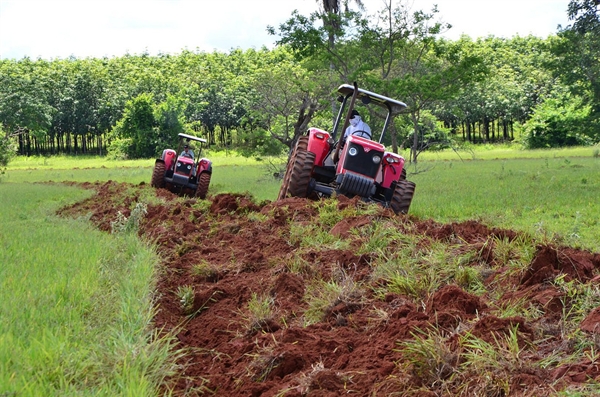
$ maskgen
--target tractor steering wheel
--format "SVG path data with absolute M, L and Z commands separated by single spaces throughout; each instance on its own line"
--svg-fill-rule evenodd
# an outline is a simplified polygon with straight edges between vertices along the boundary
M 363 130 L 356 130 L 358 131 L 354 131 L 351 135 L 359 136 L 365 138 L 370 140 L 371 138 L 371 133 Z M 362 135 L 364 134 L 365 136 Z

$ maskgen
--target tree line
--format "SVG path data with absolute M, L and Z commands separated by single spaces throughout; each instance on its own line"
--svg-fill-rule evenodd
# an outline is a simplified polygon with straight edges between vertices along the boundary
M 487 143 L 514 140 L 516 130 L 526 148 L 595 144 L 600 141 L 600 64 L 600 20 L 597 0 L 572 0 L 567 11 L 571 24 L 546 37 L 478 38 L 443 39 L 442 34 L 452 26 L 441 22 L 438 9 L 413 11 L 405 4 L 388 1 L 374 13 L 367 13 L 358 1 L 355 10 L 347 2 L 332 8 L 331 1 L 324 1 L 320 9 L 309 15 L 292 14 L 283 25 L 268 28 L 278 44 L 274 49 L 232 50 L 228 52 L 183 51 L 178 54 L 145 54 L 108 58 L 89 58 L 0 60 L 0 122 L 3 133 L 2 147 L 13 146 L 21 155 L 94 154 L 133 158 L 153 157 L 174 143 L 178 132 L 187 132 L 206 138 L 212 146 L 234 149 L 248 155 L 280 153 L 311 125 L 329 130 L 336 110 L 335 90 L 341 83 L 359 82 L 359 86 L 405 102 L 409 109 L 394 118 L 387 141 L 394 151 L 410 147 L 413 162 L 423 150 L 469 143 Z M 370 124 L 382 123 L 375 114 L 367 114 Z

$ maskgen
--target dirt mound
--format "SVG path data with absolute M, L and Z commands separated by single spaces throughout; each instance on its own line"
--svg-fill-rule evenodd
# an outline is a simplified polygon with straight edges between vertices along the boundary
M 340 198 L 334 211 L 325 212 L 320 203 L 295 198 L 258 204 L 245 195 L 219 194 L 206 200 L 182 199 L 164 190 L 156 190 L 157 204 L 147 204 L 147 213 L 140 225 L 139 234 L 157 245 L 165 265 L 158 284 L 158 309 L 155 327 L 175 332 L 181 347 L 189 348 L 181 376 L 171 383 L 175 395 L 275 396 L 401 395 L 422 396 L 450 395 L 545 396 L 567 388 L 580 389 L 600 378 L 593 341 L 600 315 L 597 308 L 580 302 L 584 289 L 596 286 L 600 254 L 545 244 L 530 247 L 535 253 L 523 267 L 514 269 L 525 254 L 512 251 L 524 238 L 514 231 L 497 229 L 474 222 L 444 224 L 401 216 L 379 207 L 363 211 L 364 202 Z M 100 229 L 109 231 L 119 212 L 127 218 L 147 187 L 108 182 L 84 187 L 97 189 L 94 197 L 60 210 L 65 217 L 87 215 Z M 448 274 L 435 262 L 437 254 L 454 270 Z M 408 262 L 421 276 L 405 270 Z

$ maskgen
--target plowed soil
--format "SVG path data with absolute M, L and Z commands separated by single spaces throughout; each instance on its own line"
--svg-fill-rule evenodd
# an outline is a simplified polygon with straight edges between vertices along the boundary
M 175 333 L 180 348 L 187 348 L 180 376 L 170 382 L 174 395 L 263 396 L 549 396 L 564 391 L 600 390 L 593 386 L 600 380 L 599 331 L 600 310 L 593 301 L 599 302 L 600 254 L 547 243 L 534 243 L 531 262 L 521 269 L 515 269 L 509 256 L 502 256 L 498 244 L 527 239 L 515 231 L 492 228 L 474 221 L 446 224 L 396 214 L 379 207 L 360 212 L 366 204 L 343 198 L 335 199 L 338 211 L 357 208 L 356 215 L 345 217 L 332 225 L 325 222 L 318 208 L 324 203 L 292 198 L 276 202 L 255 203 L 250 196 L 231 194 L 210 195 L 206 201 L 180 198 L 164 190 L 156 190 L 157 204 L 149 204 L 138 234 L 156 245 L 165 265 L 158 282 L 156 328 Z M 391 292 L 390 281 L 377 276 L 374 264 L 385 262 L 382 252 L 393 252 L 387 247 L 365 250 L 363 243 L 378 222 L 409 237 L 394 244 L 416 241 L 415 255 L 425 255 L 436 244 L 446 244 L 455 252 L 477 252 L 463 267 L 476 269 L 482 288 L 474 292 L 456 278 L 421 296 Z M 61 210 L 63 216 L 91 215 L 91 221 L 108 233 L 119 212 L 128 217 L 146 187 L 109 182 L 83 186 L 97 190 L 94 197 Z M 308 321 L 311 307 L 309 296 L 319 295 L 314 286 L 353 285 L 352 293 L 326 302 L 318 321 Z M 319 232 L 346 244 L 305 244 L 296 230 Z M 271 303 L 265 316 L 257 316 L 249 306 L 260 298 Z M 592 291 L 592 302 L 581 306 L 577 300 L 582 291 Z M 504 309 L 511 303 L 525 302 L 523 312 L 509 313 Z M 184 287 L 193 289 L 193 298 L 181 301 Z M 495 347 L 488 353 L 485 346 Z

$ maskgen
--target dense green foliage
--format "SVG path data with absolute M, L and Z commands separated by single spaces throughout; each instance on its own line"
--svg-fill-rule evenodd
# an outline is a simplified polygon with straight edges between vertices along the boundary
M 330 130 L 332 115 L 336 113 L 335 90 L 339 84 L 357 81 L 360 86 L 403 101 L 409 105 L 407 113 L 396 116 L 385 142 L 395 151 L 410 147 L 413 162 L 423 150 L 451 146 L 462 141 L 483 143 L 521 139 L 527 147 L 552 147 L 600 142 L 600 68 L 597 61 L 600 49 L 598 4 L 591 0 L 571 0 L 567 14 L 573 23 L 547 38 L 527 37 L 444 40 L 441 36 L 450 26 L 439 22 L 439 10 L 411 11 L 403 5 L 386 5 L 372 14 L 361 8 L 328 7 L 306 16 L 295 13 L 282 26 L 269 28 L 279 43 L 274 50 L 233 50 L 228 53 L 182 52 L 176 55 L 129 55 L 108 59 L 0 60 L 0 123 L 21 154 L 105 154 L 108 148 L 114 157 L 153 157 L 172 142 L 178 131 L 187 131 L 206 138 L 212 146 L 239 149 L 247 155 L 276 154 L 288 146 L 311 125 Z M 370 110 L 367 118 L 375 131 L 384 123 L 379 114 Z
M 188 132 L 183 117 L 183 104 L 180 99 L 170 95 L 167 96 L 166 101 L 155 105 L 151 94 L 140 94 L 125 104 L 125 109 L 122 117 L 117 123 L 110 134 L 111 142 L 109 149 L 110 158 L 120 159 L 131 158 L 150 158 L 168 147 L 174 147 L 179 133 Z

